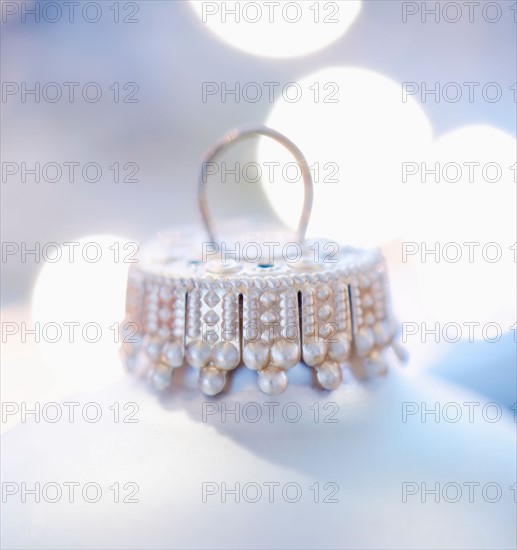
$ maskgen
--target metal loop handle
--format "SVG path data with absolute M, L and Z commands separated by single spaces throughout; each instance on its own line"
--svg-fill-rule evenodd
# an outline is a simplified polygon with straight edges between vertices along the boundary
M 313 201 L 313 182 L 311 172 L 308 164 L 305 158 L 299 149 L 295 144 L 282 134 L 265 126 L 258 126 L 258 127 L 235 129 L 231 130 L 224 136 L 211 148 L 205 153 L 201 166 L 201 170 L 198 185 L 198 202 L 200 211 L 203 221 L 211 242 L 216 242 L 214 234 L 212 221 L 208 211 L 206 191 L 207 167 L 223 149 L 233 143 L 254 135 L 262 135 L 271 138 L 281 144 L 292 154 L 300 168 L 304 186 L 304 203 L 297 230 L 297 243 L 302 244 L 304 240 L 311 213 Z

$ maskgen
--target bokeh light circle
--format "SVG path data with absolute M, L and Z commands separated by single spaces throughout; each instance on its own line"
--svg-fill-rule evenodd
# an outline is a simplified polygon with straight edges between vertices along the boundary
M 415 207 L 409 213 L 411 222 L 404 233 L 405 263 L 414 270 L 420 289 L 426 296 L 426 317 L 430 322 L 449 323 L 479 323 L 481 328 L 474 334 L 478 340 L 483 338 L 482 327 L 497 322 L 503 333 L 510 331 L 515 322 L 516 306 L 516 206 L 517 201 L 515 155 L 517 144 L 514 137 L 496 128 L 485 125 L 474 125 L 460 128 L 438 138 L 428 156 L 417 158 L 410 170 L 416 173 L 405 182 Z
M 314 187 L 314 205 L 307 236 L 333 238 L 339 242 L 361 246 L 376 246 L 397 237 L 406 223 L 407 204 L 401 179 L 401 165 L 405 160 L 426 154 L 432 142 L 432 130 L 428 120 L 420 105 L 411 98 L 403 103 L 400 85 L 385 76 L 369 70 L 349 67 L 332 67 L 307 76 L 298 81 L 300 99 L 294 102 L 284 96 L 275 103 L 265 124 L 283 133 L 298 145 L 313 169 Z M 301 182 L 294 180 L 288 172 L 282 175 L 282 167 L 289 166 L 293 160 L 289 155 L 269 140 L 260 139 L 258 154 L 260 164 L 279 162 L 277 177 L 262 182 L 269 201 L 281 220 L 291 227 L 296 226 L 302 204 L 303 192 Z
M 61 250 L 58 261 L 53 257 L 42 267 L 33 290 L 32 303 L 32 317 L 34 323 L 39 323 L 41 337 L 39 345 L 40 355 L 57 383 L 56 391 L 67 393 L 103 387 L 121 376 L 123 372 L 118 356 L 119 347 L 117 325 L 122 321 L 124 314 L 125 293 L 128 267 L 137 249 L 137 245 L 115 235 L 93 235 L 78 240 Z
M 212 1 L 191 0 L 190 4 L 204 26 L 224 42 L 247 53 L 259 56 L 281 58 L 300 56 L 315 52 L 331 44 L 342 37 L 357 17 L 361 9 L 361 0 L 340 0 L 336 2 L 328 2 L 324 0 L 317 0 L 298 2 L 238 1 L 228 1 L 224 0 Z

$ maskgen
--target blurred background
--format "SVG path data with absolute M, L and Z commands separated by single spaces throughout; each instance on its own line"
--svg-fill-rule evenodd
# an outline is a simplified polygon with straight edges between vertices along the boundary
M 138 244 L 164 229 L 198 222 L 196 178 L 202 153 L 230 127 L 264 123 L 284 133 L 300 146 L 315 171 L 315 203 L 309 234 L 352 245 L 382 246 L 389 262 L 394 305 L 411 355 L 410 370 L 417 375 L 422 370 L 470 388 L 507 408 L 516 401 L 516 51 L 516 11 L 511 2 L 451 3 L 354 0 L 331 2 L 279 2 L 273 13 L 263 2 L 137 1 L 64 3 L 2 0 L 1 77 L 2 388 L 4 401 L 65 395 L 85 386 L 99 387 L 120 376 L 111 326 L 122 318 L 126 271 Z M 214 174 L 209 193 L 214 218 L 269 219 L 295 227 L 301 201 L 301 184 L 289 182 L 279 170 L 272 181 L 252 182 L 244 176 Z M 100 343 L 52 341 L 52 335 L 41 335 L 39 344 L 30 329 L 39 333 L 46 323 L 97 322 L 105 329 Z M 266 142 L 250 140 L 224 157 L 230 168 L 250 162 L 289 162 L 282 151 Z M 84 259 L 85 247 L 94 255 L 101 250 L 100 261 Z M 71 246 L 78 254 L 68 262 Z
M 92 509 L 89 502 L 27 504 L 14 495 L 2 510 L 3 541 L 19 548 L 280 547 L 371 547 L 515 548 L 514 476 L 516 379 L 517 237 L 517 14 L 515 1 L 406 2 L 385 0 L 243 2 L 168 0 L 32 1 L 0 0 L 1 152 L 1 328 L 2 472 L 7 481 L 95 480 L 109 488 L 115 479 L 133 480 L 141 485 L 141 507 L 104 501 Z M 124 374 L 118 355 L 118 328 L 123 316 L 127 272 L 144 241 L 187 224 L 203 229 L 197 209 L 197 174 L 204 151 L 231 127 L 265 124 L 287 135 L 305 153 L 314 176 L 314 206 L 308 234 L 348 245 L 382 248 L 388 262 L 393 306 L 410 360 L 403 375 L 398 369 L 375 389 L 349 381 L 332 396 L 295 382 L 283 398 L 306 405 L 317 399 L 339 400 L 342 424 L 202 423 L 200 413 L 205 398 L 181 387 L 165 401 L 135 388 Z M 239 217 L 246 231 L 263 222 L 295 228 L 302 201 L 301 185 L 286 167 L 292 160 L 280 148 L 264 139 L 250 139 L 225 153 L 208 185 L 209 204 L 216 224 Z M 345 497 L 334 507 L 263 502 L 261 508 L 201 502 L 200 483 L 226 475 L 229 480 L 268 480 L 339 481 Z M 400 482 L 434 480 L 500 482 L 506 494 L 497 507 L 485 498 L 453 505 L 401 500 Z M 21 414 L 4 414 L 8 407 L 74 399 L 102 403 L 108 412 L 100 424 L 20 422 Z M 436 404 L 478 401 L 506 411 L 500 423 L 483 418 L 455 423 L 400 418 L 400 405 L 408 401 L 432 408 Z M 140 424 L 110 423 L 112 405 L 126 400 L 140 404 Z M 261 399 L 253 381 L 224 396 L 231 405 Z

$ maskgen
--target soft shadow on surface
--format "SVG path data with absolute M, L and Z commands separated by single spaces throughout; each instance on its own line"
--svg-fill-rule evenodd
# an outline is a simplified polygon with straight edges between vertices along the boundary
M 396 548 L 514 548 L 516 523 L 514 497 L 508 489 L 515 481 L 515 427 L 510 416 L 493 425 L 480 416 L 454 423 L 445 420 L 442 413 L 422 417 L 420 411 L 453 402 L 484 401 L 481 396 L 422 377 L 410 377 L 411 363 L 406 373 L 394 367 L 385 379 L 365 385 L 352 380 L 331 394 L 310 387 L 310 369 L 299 366 L 290 373 L 291 385 L 283 396 L 264 398 L 256 387 L 256 373 L 245 371 L 235 378 L 231 391 L 217 399 L 207 399 L 198 392 L 192 373 L 178 373 L 176 384 L 167 395 L 157 396 L 136 380 L 126 377 L 101 392 L 72 397 L 66 401 L 99 402 L 107 415 L 98 423 L 19 424 L 5 435 L 2 450 L 3 477 L 7 480 L 98 480 L 110 486 L 115 479 L 136 481 L 141 489 L 141 504 L 134 508 L 111 504 L 64 506 L 28 506 L 16 501 L 3 509 L 4 541 L 17 548 L 74 548 L 77 529 L 81 526 L 83 547 L 96 548 Z M 339 487 L 339 504 L 317 506 L 307 499 L 295 506 L 281 501 L 271 504 L 265 499 L 256 504 L 221 502 L 220 494 L 204 504 L 201 499 L 201 486 L 207 481 L 219 483 L 298 483 L 309 496 L 312 484 L 330 482 Z M 497 482 L 505 491 L 500 501 L 491 505 L 479 497 L 473 504 L 465 498 L 453 505 L 443 499 L 437 504 L 431 495 L 424 504 L 419 494 L 402 501 L 402 487 L 407 482 L 419 484 Z M 108 410 L 113 403 L 138 403 L 138 424 L 113 423 Z M 256 424 L 243 419 L 243 407 L 255 402 L 266 412 L 265 402 L 278 402 L 273 423 L 266 416 Z M 303 416 L 296 422 L 286 422 L 281 410 L 294 414 L 297 405 Z M 230 410 L 240 406 L 240 415 L 221 415 L 223 404 Z M 232 517 L 232 528 L 220 531 L 220 524 Z M 207 403 L 216 414 L 202 415 Z M 320 413 L 319 422 L 314 417 L 315 403 Z
M 458 386 L 445 386 L 429 377 L 408 378 L 399 365 L 392 365 L 387 377 L 360 383 L 349 374 L 345 384 L 333 393 L 313 387 L 310 368 L 300 365 L 290 372 L 290 385 L 283 395 L 272 397 L 264 396 L 256 386 L 256 373 L 241 369 L 233 378 L 226 393 L 218 397 L 211 398 L 200 395 L 196 386 L 194 373 L 180 374 L 174 382 L 190 385 L 190 390 L 175 388 L 156 398 L 165 413 L 181 410 L 194 420 L 269 462 L 291 468 L 312 476 L 318 476 L 323 464 L 337 475 L 344 464 L 352 469 L 368 468 L 371 481 L 378 476 L 381 484 L 386 476 L 386 468 L 413 471 L 416 463 L 447 466 L 452 474 L 461 476 L 461 464 L 472 462 L 473 457 L 485 455 L 483 436 L 491 427 L 490 438 L 497 432 L 480 413 L 470 421 L 463 403 L 470 400 L 484 404 L 494 399 L 486 399 L 480 368 L 486 343 L 469 343 L 471 356 L 478 358 L 477 383 L 470 384 L 476 391 L 476 395 Z M 501 408 L 506 409 L 515 399 L 514 373 L 509 362 L 500 359 L 498 369 L 506 378 L 496 382 L 507 391 L 507 399 L 501 399 Z M 450 422 L 444 407 L 450 402 L 457 403 L 463 415 L 459 422 Z M 456 352 L 441 362 L 453 369 L 458 366 Z M 512 421 L 509 410 L 503 417 L 503 423 Z M 438 416 L 431 412 L 438 404 Z M 384 467 L 379 468 L 380 456 Z M 491 360 L 486 368 L 493 368 Z M 258 413 L 261 420 L 254 421 Z
M 476 392 L 508 408 L 514 405 L 517 399 L 517 346 L 514 331 L 503 335 L 497 342 L 492 343 L 482 340 L 471 343 L 467 341 L 461 341 L 452 345 L 449 353 L 439 359 L 436 364 L 427 371 L 428 374 Z

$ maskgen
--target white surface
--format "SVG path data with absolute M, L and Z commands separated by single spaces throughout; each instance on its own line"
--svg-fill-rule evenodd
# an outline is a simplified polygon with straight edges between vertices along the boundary
M 230 415 L 224 423 L 214 416 L 202 423 L 202 396 L 195 390 L 177 389 L 161 400 L 131 379 L 123 379 L 101 392 L 72 397 L 69 401 L 98 402 L 104 412 L 102 421 L 93 425 L 83 421 L 18 425 L 5 434 L 2 447 L 2 478 L 4 482 L 97 482 L 105 489 L 102 500 L 90 504 L 79 498 L 71 505 L 63 498 L 58 504 L 21 502 L 18 495 L 2 505 L 2 548 L 320 548 L 516 548 L 515 494 L 509 489 L 516 479 L 516 452 L 515 425 L 510 417 L 491 425 L 478 415 L 473 423 L 463 420 L 457 423 L 409 420 L 402 423 L 401 404 L 406 401 L 419 403 L 483 401 L 480 397 L 422 379 L 412 380 L 401 371 L 393 371 L 386 380 L 367 386 L 350 383 L 331 395 L 306 386 L 309 369 L 300 367 L 288 391 L 281 397 L 265 398 L 256 389 L 253 373 L 244 371 L 234 382 L 234 389 L 214 403 L 281 402 L 295 402 L 302 408 L 302 421 L 290 424 L 277 415 L 274 422 L 236 423 Z M 270 504 L 265 496 L 256 504 L 211 497 L 202 503 L 202 482 L 260 483 L 267 482 L 297 482 L 304 492 L 299 503 L 288 503 L 279 498 Z M 469 503 L 466 495 L 457 503 L 434 503 L 432 495 L 424 505 L 417 496 L 402 504 L 402 482 L 433 483 L 497 482 L 504 492 L 499 503 L 484 502 L 478 489 L 474 503 Z M 137 504 L 114 504 L 108 487 L 115 482 L 136 482 L 140 487 Z M 139 408 L 137 424 L 114 423 L 109 407 L 114 403 L 136 402 Z M 314 503 L 310 487 L 314 482 L 339 484 L 338 503 Z M 317 401 L 322 406 L 329 401 L 338 403 L 337 423 L 314 423 L 310 406 Z

